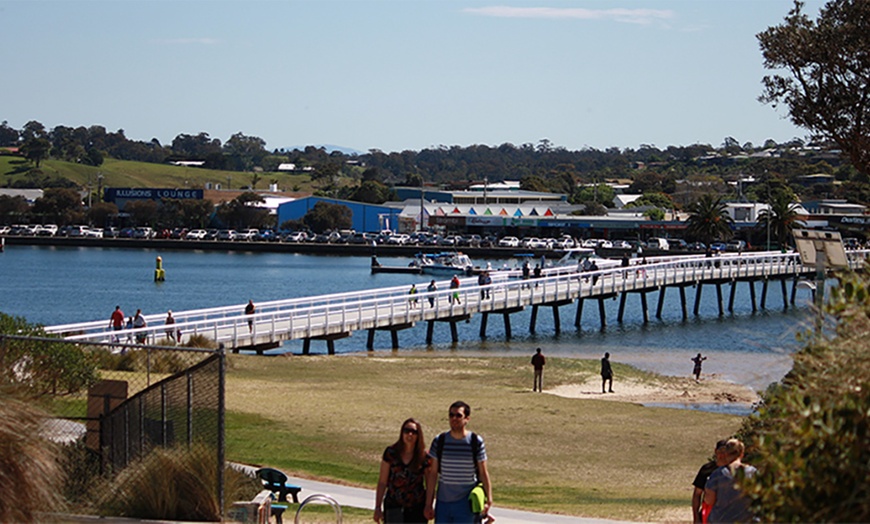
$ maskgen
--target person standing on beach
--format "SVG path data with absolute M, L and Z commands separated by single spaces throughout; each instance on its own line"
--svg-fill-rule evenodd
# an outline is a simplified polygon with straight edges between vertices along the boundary
M 541 347 L 536 349 L 536 353 L 531 357 L 531 363 L 534 368 L 534 377 L 533 392 L 535 391 L 542 392 L 542 386 L 543 380 L 542 378 L 543 370 L 546 360 L 542 353 Z
M 251 298 L 245 308 L 244 313 L 250 316 L 254 315 L 256 308 Z M 252 333 L 253 327 L 253 320 L 248 320 L 249 333 Z
M 609 361 L 610 355 L 607 351 L 604 356 L 601 360 L 601 372 L 602 380 L 602 393 L 608 392 L 613 393 L 612 386 L 613 373 L 612 370 L 610 360 Z M 605 392 L 605 385 L 609 383 L 609 387 Z
M 693 373 L 695 376 L 696 381 L 700 381 L 699 380 L 702 368 L 702 363 L 707 357 L 702 357 L 701 353 L 696 354 L 698 355 L 691 359 L 694 363 Z
M 434 518 L 436 523 L 455 523 L 470 524 L 488 520 L 488 513 L 493 501 L 491 482 L 487 467 L 487 457 L 483 438 L 476 434 L 467 430 L 471 409 L 465 402 L 456 401 L 449 408 L 450 431 L 442 433 L 433 440 L 429 452 L 432 463 L 427 481 L 427 493 L 425 509 L 425 515 L 428 520 Z M 468 497 L 478 483 L 482 484 L 485 500 L 482 510 L 478 513 L 473 513 Z

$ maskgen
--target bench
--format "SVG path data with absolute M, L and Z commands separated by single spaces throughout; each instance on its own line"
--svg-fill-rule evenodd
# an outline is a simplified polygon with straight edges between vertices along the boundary
M 263 488 L 276 494 L 278 502 L 287 502 L 287 495 L 290 494 L 294 503 L 299 504 L 298 495 L 303 487 L 288 483 L 288 477 L 281 471 L 271 468 L 261 468 L 256 471 L 256 476 L 261 481 Z

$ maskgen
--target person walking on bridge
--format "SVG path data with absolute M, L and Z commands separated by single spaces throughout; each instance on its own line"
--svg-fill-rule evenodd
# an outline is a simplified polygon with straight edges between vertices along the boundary
M 244 313 L 250 316 L 254 315 L 256 308 L 251 298 L 245 308 Z M 248 319 L 249 333 L 252 333 L 253 329 L 253 319 L 249 320 Z
M 125 316 L 119 305 L 117 305 L 110 318 L 110 328 L 114 331 L 119 331 L 124 328 L 124 324 Z M 116 335 L 112 335 L 112 342 L 118 342 L 120 338 Z

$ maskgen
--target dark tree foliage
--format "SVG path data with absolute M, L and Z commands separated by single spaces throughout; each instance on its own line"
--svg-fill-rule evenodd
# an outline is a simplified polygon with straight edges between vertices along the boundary
M 352 225 L 352 212 L 350 208 L 341 204 L 335 204 L 321 201 L 316 203 L 313 208 L 306 213 L 303 218 L 303 222 L 313 231 L 317 233 L 321 233 L 327 230 L 349 229 Z
M 686 232 L 690 239 L 696 239 L 708 245 L 714 241 L 731 239 L 733 233 L 732 228 L 733 220 L 726 210 L 726 206 L 721 197 L 716 197 L 711 194 L 704 195 L 687 210 L 692 214 L 689 218 Z
M 20 217 L 29 212 L 30 206 L 25 198 L 21 196 L 16 196 L 0 195 L 0 223 L 9 224 L 20 222 Z
M 157 225 L 157 219 L 158 203 L 152 200 L 134 200 L 126 203 L 124 207 L 124 212 L 130 214 L 130 219 L 135 226 L 147 226 L 151 227 Z
M 4 120 L 0 125 L 0 147 L 10 147 L 18 145 L 19 141 L 19 132 L 9 126 L 7 121 Z
M 272 219 L 269 214 L 268 210 L 255 205 L 264 202 L 263 197 L 253 192 L 245 192 L 229 202 L 219 206 L 216 212 L 216 217 L 228 227 L 238 229 L 256 228 L 258 229 L 270 226 Z
M 763 56 L 765 68 L 783 73 L 764 76 L 764 90 L 759 101 L 775 105 L 783 104 L 787 107 L 792 121 L 822 139 L 834 141 L 859 171 L 870 174 L 870 51 L 870 3 L 866 0 L 831 0 L 821 9 L 817 20 L 812 20 L 802 12 L 803 2 L 797 1 L 782 24 L 768 29 L 757 35 Z
M 81 196 L 77 190 L 61 188 L 51 188 L 45 190 L 42 197 L 37 199 L 34 204 L 32 210 L 33 215 L 39 218 L 41 222 L 62 225 L 78 224 L 84 221 L 85 214 Z
M 21 145 L 20 150 L 21 154 L 31 162 L 39 169 L 41 161 L 48 158 L 51 148 L 51 144 L 49 140 L 43 137 L 34 137 L 28 139 Z
M 98 227 L 106 227 L 111 225 L 112 219 L 118 215 L 118 209 L 115 204 L 107 202 L 96 202 L 86 211 L 87 222 Z

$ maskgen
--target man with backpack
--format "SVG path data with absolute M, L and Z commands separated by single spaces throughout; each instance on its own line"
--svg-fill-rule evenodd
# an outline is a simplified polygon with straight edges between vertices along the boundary
M 492 502 L 491 483 L 487 468 L 485 447 L 482 437 L 467 430 L 471 409 L 465 402 L 456 401 L 449 408 L 450 431 L 442 433 L 433 440 L 429 452 L 432 461 L 427 482 L 426 518 L 434 518 L 435 524 L 446 523 L 474 524 L 486 521 Z M 485 496 L 482 507 L 474 508 L 470 497 L 479 483 Z M 436 505 L 433 512 L 433 501 Z M 437 482 L 437 497 L 435 487 Z

